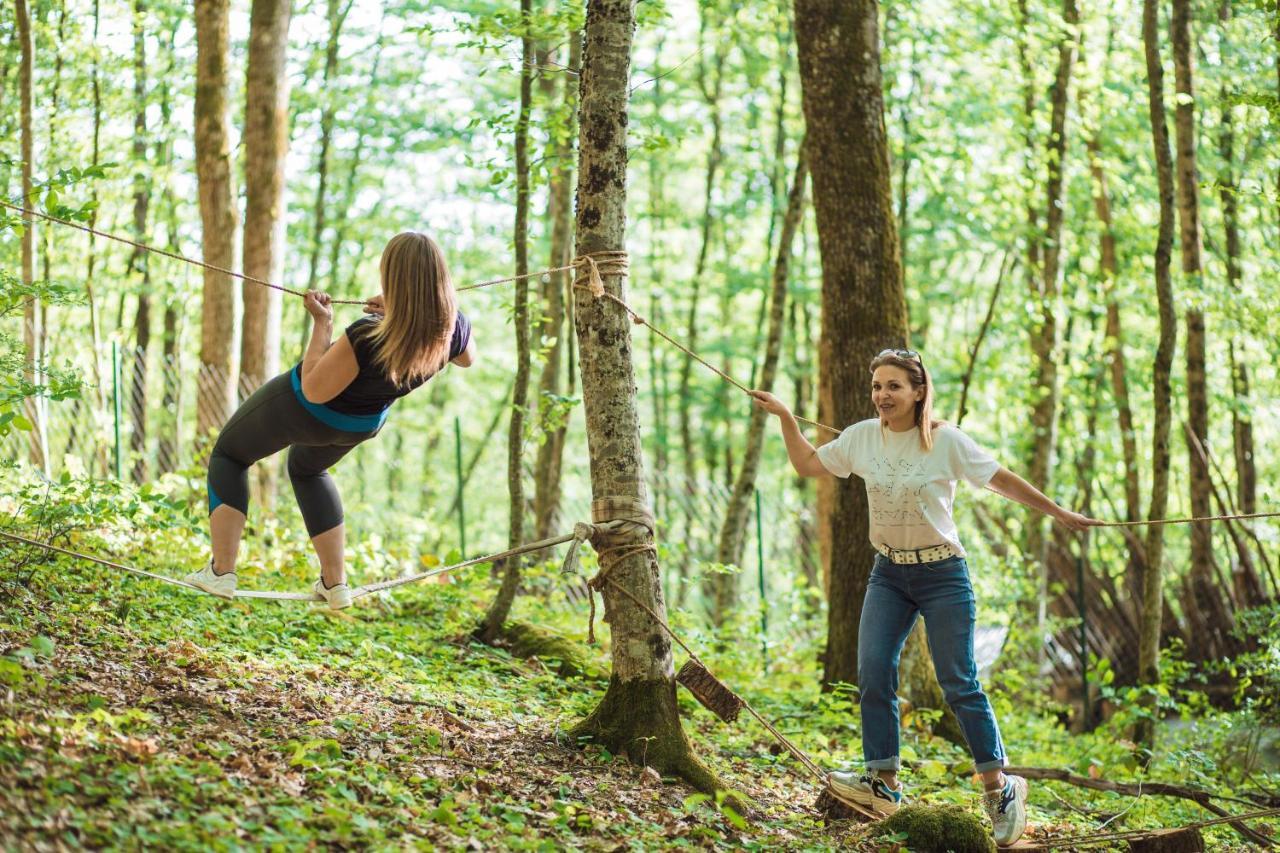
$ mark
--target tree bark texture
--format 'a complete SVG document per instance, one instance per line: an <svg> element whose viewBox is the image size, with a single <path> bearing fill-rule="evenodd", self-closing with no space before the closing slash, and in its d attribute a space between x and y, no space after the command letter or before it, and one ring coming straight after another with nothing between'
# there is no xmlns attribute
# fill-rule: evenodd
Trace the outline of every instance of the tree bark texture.
<svg viewBox="0 0 1280 853"><path fill-rule="evenodd" d="M1201 236L1199 214L1193 51L1190 0L1172 0L1171 33L1175 74L1175 166L1181 266L1189 293L1202 294ZM1196 301L1185 313L1186 335L1187 426L1201 444L1208 450L1208 400L1206 384L1206 326L1204 313ZM1214 624L1225 633L1233 621L1212 581L1214 571L1211 525L1206 521L1191 526L1191 570L1188 576L1189 590L1199 612L1212 615ZM1187 436L1189 476L1188 482L1191 514L1198 517L1211 515L1211 493L1207 463ZM1215 632L1203 638L1218 653L1226 652Z"/></svg>
<svg viewBox="0 0 1280 853"><path fill-rule="evenodd" d="M243 270L246 275L279 284L283 267L285 235L285 168L289 141L288 118L289 86L286 64L292 0L252 0L245 105L244 158L246 200L243 243ZM241 342L240 391L246 395L279 372L282 292L250 282L242 282L243 321ZM272 465L259 466L261 472L275 471Z"/></svg>
<svg viewBox="0 0 1280 853"><path fill-rule="evenodd" d="M531 362L528 302L528 278L518 278L514 284L514 319L517 365L509 419L507 473L509 505L509 547L514 548L523 543L525 509L523 460ZM515 129L514 150L516 190L513 242L516 277L528 274L528 218L530 183L529 174L528 145L535 46L531 33L531 0L521 0L522 59L520 77L519 111ZM522 559L518 555L504 560L500 587L481 624L479 635L482 641L492 644L501 636L517 592L521 575Z"/></svg>
<svg viewBox="0 0 1280 853"><path fill-rule="evenodd" d="M902 284L884 117L877 4L874 0L797 0L795 17L801 82L822 268L822 327L819 348L819 407L832 424L845 426L875 415L868 394L867 364L882 347L906 345L907 315ZM874 551L868 540L868 511L864 485L857 477L835 483L830 519L830 588L827 643L823 681L856 683L857 627Z"/></svg>
<svg viewBox="0 0 1280 853"><path fill-rule="evenodd" d="M1228 346L1234 404L1232 408L1233 453L1236 465L1236 503L1241 513L1250 514L1256 512L1257 479L1250 397L1250 377L1247 358L1237 350L1234 333ZM1235 152L1235 130L1228 90L1224 86L1218 137L1218 147L1223 171L1219 181L1219 195L1223 218L1225 262L1228 286L1231 291L1239 291L1241 279L1241 246L1239 226L1238 189L1234 170ZM1225 25L1231 18L1231 4L1224 1L1220 7L1220 19Z"/></svg>
<svg viewBox="0 0 1280 853"><path fill-rule="evenodd" d="M675 773L704 791L717 787L715 776L694 756L681 727L676 702L671 642L651 616L608 583L601 589L611 633L612 675L602 703L569 733L575 737L585 736L662 773ZM588 0L582 68L575 256L623 249L625 242L627 100L631 45L635 22L634 0ZM619 497L647 503L639 429L630 318L614 302L575 289L575 327L578 341L593 498ZM609 577L665 620L665 609L655 551L635 549L653 545L652 531L636 523L614 533L605 545L629 550L603 561ZM613 274L604 278L607 291L625 299L624 278Z"/></svg>
<svg viewBox="0 0 1280 853"><path fill-rule="evenodd" d="M805 144L801 141L779 238L768 303L769 308L763 365L755 387L772 392L776 379L781 349L792 246L803 214L808 173ZM767 415L761 408L752 406L741 466L735 479L719 537L716 562L741 566L752 497L758 473ZM727 616L728 601L717 601L712 613Z"/></svg>
<svg viewBox="0 0 1280 853"><path fill-rule="evenodd" d="M1143 37L1148 89L1148 100L1159 195L1159 224L1154 256L1154 272L1159 321L1159 340L1153 366L1152 486L1149 520L1158 520L1166 517L1170 461L1171 373L1176 340L1176 320L1170 271L1174 222L1174 188L1173 169L1163 92L1164 72L1159 47L1159 8L1156 0L1143 0ZM1145 550L1146 560L1142 586L1142 604L1139 640L1139 681L1147 685L1157 685L1162 614L1163 525L1151 525L1148 529ZM1135 738L1149 750L1154 744L1154 726L1152 720L1141 720L1136 727ZM1153 707L1154 696L1143 700Z"/></svg>
<svg viewBox="0 0 1280 853"><path fill-rule="evenodd" d="M566 293L571 279L567 271L549 274L543 288L545 318L540 325L539 334L546 351L539 382L538 416L541 439L535 462L534 539L548 538L558 521L561 492L562 461L567 430L567 413L557 400L564 392L562 378L565 344ZM550 155L554 163L549 180L547 217L551 225L549 268L565 266L571 261L573 240L573 141L577 125L577 86L565 75L559 75L564 89L559 120L552 123L557 135L552 142ZM581 38L579 33L572 33L567 65L576 69L581 63ZM555 93L554 86L547 86L548 102Z"/></svg>
<svg viewBox="0 0 1280 853"><path fill-rule="evenodd" d="M237 213L234 201L228 106L229 0L194 0L197 41L197 72L195 102L195 147L204 262L228 269L234 266ZM231 277L205 268L203 275L201 325L200 372L197 384L197 445L203 447L204 441L224 423L235 404L236 384L233 365L236 313L235 295Z"/></svg>

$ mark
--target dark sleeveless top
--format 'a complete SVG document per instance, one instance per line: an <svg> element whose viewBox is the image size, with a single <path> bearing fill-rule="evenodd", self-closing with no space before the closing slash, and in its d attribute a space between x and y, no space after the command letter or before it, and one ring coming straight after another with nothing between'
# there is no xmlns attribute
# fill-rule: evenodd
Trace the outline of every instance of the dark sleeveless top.
<svg viewBox="0 0 1280 853"><path fill-rule="evenodd" d="M397 399L406 395L427 381L430 375L407 384L393 383L375 362L373 342L369 336L379 320L374 317L366 316L350 324L345 331L353 350L358 367L358 375L341 393L325 404L330 409L339 413L355 415L377 415L382 413ZM448 360L452 360L465 351L471 336L471 323L463 313L458 311L448 353Z"/></svg>

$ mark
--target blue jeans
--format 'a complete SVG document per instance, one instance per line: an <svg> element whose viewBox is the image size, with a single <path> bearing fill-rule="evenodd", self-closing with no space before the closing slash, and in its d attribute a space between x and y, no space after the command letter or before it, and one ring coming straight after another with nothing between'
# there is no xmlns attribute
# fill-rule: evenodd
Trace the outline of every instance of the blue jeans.
<svg viewBox="0 0 1280 853"><path fill-rule="evenodd" d="M979 773L1006 766L1006 756L992 707L978 681L974 650L976 603L965 558L955 557L929 563L900 566L877 554L869 580L859 627L858 667L864 760L868 770L896 770L900 767L899 746L898 670L901 652L918 614L924 615L930 652L947 703L956 714Z"/></svg>

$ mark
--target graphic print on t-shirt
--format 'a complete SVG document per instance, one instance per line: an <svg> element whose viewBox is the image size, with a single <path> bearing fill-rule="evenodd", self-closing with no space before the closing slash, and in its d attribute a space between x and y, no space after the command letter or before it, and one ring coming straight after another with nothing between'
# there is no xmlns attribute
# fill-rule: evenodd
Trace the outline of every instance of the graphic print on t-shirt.
<svg viewBox="0 0 1280 853"><path fill-rule="evenodd" d="M864 481L866 486L872 526L885 528L912 527L928 524L920 507L921 496L927 484L924 472L926 458L922 456L892 459L884 456L871 459Z"/></svg>

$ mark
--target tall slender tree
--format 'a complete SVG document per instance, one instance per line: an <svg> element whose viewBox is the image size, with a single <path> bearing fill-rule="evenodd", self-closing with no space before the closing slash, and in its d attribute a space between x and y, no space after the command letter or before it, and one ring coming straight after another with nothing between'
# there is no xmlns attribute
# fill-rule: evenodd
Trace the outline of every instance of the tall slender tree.
<svg viewBox="0 0 1280 853"><path fill-rule="evenodd" d="M26 0L15 0L15 11L20 50L19 78L21 178L23 204L30 204L33 193L33 79L34 45L30 15ZM27 383L40 384L42 322L41 299L31 299L24 304L24 373ZM29 398L27 412L34 427L29 433L29 461L48 473L48 461L45 442L41 441L44 427L43 410L38 395ZM34 221L25 224L21 238L21 274L24 285L31 286L35 279L34 261L35 225Z"/></svg>
<svg viewBox="0 0 1280 853"><path fill-rule="evenodd" d="M781 350L792 247L804 210L805 189L808 177L805 143L801 142L796 158L796 164L780 233L768 301L769 308L763 364L755 386L771 393L776 379ZM716 560L723 564L741 565L753 492L759 468L767 415L761 408L752 408L741 466L736 475L720 532ZM714 603L713 614L724 617L729 609L727 597Z"/></svg>
<svg viewBox="0 0 1280 853"><path fill-rule="evenodd" d="M563 454L567 432L567 412L559 400L566 390L564 381L566 296L570 278L567 271L549 273L543 286L544 316L538 327L545 353L539 381L538 414L538 431L541 437L535 461L534 539L549 537L559 514ZM573 172L572 161L577 124L577 85L566 74L546 75L544 92L549 105L556 94L555 81L559 81L563 91L555 120L550 123L552 131L548 154L552 164L549 179L547 216L551 230L549 268L565 267L571 259L573 219ZM575 31L569 36L568 67L575 70L581 62L581 34Z"/></svg>
<svg viewBox="0 0 1280 853"><path fill-rule="evenodd" d="M1174 222L1174 180L1166 113L1163 97L1164 71L1160 53L1158 0L1144 0L1142 25L1150 120L1159 200L1159 223L1154 255L1154 274L1159 322L1159 338L1153 366L1152 481L1149 520L1160 520L1166 516L1170 465L1171 373L1176 341L1176 321L1173 290L1170 271ZM1139 681L1153 687L1159 683L1159 662L1163 601L1163 525L1150 525L1146 538L1139 640ZM1154 745L1154 719L1150 717L1137 721L1135 735L1139 743L1150 750ZM1144 697L1145 705L1154 711L1155 695L1153 691Z"/></svg>
<svg viewBox="0 0 1280 853"><path fill-rule="evenodd" d="M134 347L131 360L130 411L133 429L130 439L130 450L134 460L132 475L135 482L145 481L148 469L146 451L148 428L147 370L151 331L151 289L150 259L145 251L135 248L130 257L129 267L137 282L138 292L134 323ZM132 142L133 175L133 235L138 244L148 242L147 223L151 197L148 156L149 143L147 121L148 83L146 33L147 6L144 0L135 0L133 17L134 79L134 134Z"/></svg>
<svg viewBox="0 0 1280 853"><path fill-rule="evenodd" d="M206 263L228 269L234 265L237 213L234 201L230 140L228 63L230 59L229 0L195 0L197 55L195 106L195 155L202 228L203 259ZM235 403L236 378L233 372L233 346L236 328L236 304L231 277L207 268L203 270L200 362L196 426L198 445L224 423Z"/></svg>
<svg viewBox="0 0 1280 853"><path fill-rule="evenodd" d="M509 547L514 548L524 541L525 501L523 458L525 442L525 423L528 412L528 394L531 365L528 301L528 219L530 188L528 148L535 49L531 0L521 0L521 31L522 53L519 110L514 139L516 184L515 217L513 237L515 260L515 295L513 316L517 357L517 365L509 420L507 470L509 505ZM493 643L502 633L519 585L522 561L518 555L505 560L500 588L482 622L478 634L483 641Z"/></svg>
<svg viewBox="0 0 1280 853"><path fill-rule="evenodd" d="M905 345L908 333L885 127L877 1L795 0L795 24L814 201L822 263L822 328L819 349L819 411L823 422L844 426L875 415L867 391L867 365L882 347ZM831 538L828 631L823 678L825 684L856 683L857 627L874 552L867 539L869 520L865 490L859 477L836 482L829 524Z"/></svg>
<svg viewBox="0 0 1280 853"><path fill-rule="evenodd" d="M1049 97L1051 114L1045 154L1046 165L1044 231L1032 238L1040 240L1037 255L1041 262L1039 280L1032 276L1032 299L1036 306L1031 342L1034 363L1031 422L1033 436L1027 474L1028 481L1045 493L1052 493L1052 456L1057 434L1059 387L1058 371L1059 341L1057 310L1064 211L1063 194L1064 162L1067 150L1067 121L1070 82L1077 52L1079 13L1075 0L1062 0L1062 29L1059 34L1057 66ZM1043 513L1029 509L1027 518L1028 544L1027 551L1040 573L1040 614L1042 623L1048 594L1049 567L1045 526L1048 522Z"/></svg>
<svg viewBox="0 0 1280 853"><path fill-rule="evenodd" d="M1237 481L1236 502L1240 512L1248 514L1256 512L1257 472L1254 451L1253 421L1251 413L1250 372L1246 356L1237 347L1237 336L1232 334L1227 344L1232 382L1232 432ZM1228 83L1224 83L1220 93L1221 107L1218 136L1218 151L1222 170L1219 180L1219 196L1223 218L1225 263L1228 287L1231 291L1238 292L1241 284L1241 245L1239 221L1238 186L1235 174L1235 125ZM1225 48L1227 42L1226 29L1232 17L1231 0L1222 0L1219 6L1219 20L1223 30L1222 39Z"/></svg>
<svg viewBox="0 0 1280 853"><path fill-rule="evenodd" d="M1181 267L1188 292L1197 296L1203 292L1197 155L1193 47L1190 0L1172 0L1171 31L1175 76L1175 167ZM1196 301L1185 311L1186 348L1187 428L1196 438L1188 437L1189 493L1192 516L1202 517L1212 514L1208 464L1192 445L1196 442L1208 449L1208 397L1206 383L1206 327L1204 309ZM1191 525L1191 579L1198 606L1217 611L1220 599L1212 586L1213 559L1210 523L1203 522Z"/></svg>
<svg viewBox="0 0 1280 853"><path fill-rule="evenodd" d="M704 791L718 787L716 778L694 755L681 726L676 701L671 642L645 607L660 619L666 619L652 527L640 522L625 522L596 540L606 581L601 590L611 634L612 673L606 693L595 710L571 730L570 736L590 739L665 774L676 774ZM575 256L622 250L625 244L628 90L632 36L635 26L635 0L589 0L582 67ZM612 301L575 288L575 325L578 342L593 496L601 511L596 521L607 521L625 504L632 519L648 503L640 439L630 318ZM624 277L612 274L604 277L605 291L625 300Z"/></svg>
<svg viewBox="0 0 1280 853"><path fill-rule="evenodd" d="M245 183L245 213L243 243L243 270L246 275L278 283L283 267L285 227L285 168L289 139L288 118L289 84L285 70L293 0L252 0L245 102L244 157ZM240 392L247 394L279 371L282 292L246 281L242 288L243 315L240 368ZM263 473L275 470L270 466L259 466Z"/></svg>

